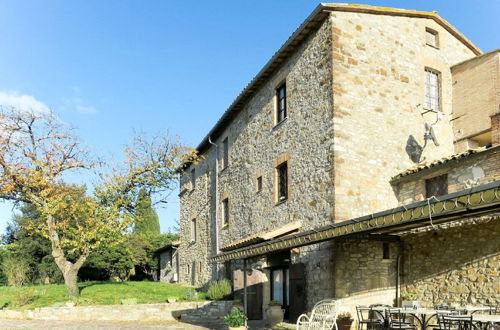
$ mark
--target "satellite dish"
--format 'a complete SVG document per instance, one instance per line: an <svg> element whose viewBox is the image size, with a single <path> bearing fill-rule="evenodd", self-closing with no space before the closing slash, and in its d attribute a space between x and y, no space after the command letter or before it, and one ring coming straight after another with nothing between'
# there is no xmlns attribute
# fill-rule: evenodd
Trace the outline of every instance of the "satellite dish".
<svg viewBox="0 0 500 330"><path fill-rule="evenodd" d="M433 141L436 146L439 146L439 143L436 135L432 126L430 126L429 133L430 134Z"/></svg>
<svg viewBox="0 0 500 330"><path fill-rule="evenodd" d="M433 125L431 125L427 123L425 123L425 131L424 135L425 145L426 145L428 140L432 140L435 145L435 146L439 146L439 143L436 135L433 128Z"/></svg>

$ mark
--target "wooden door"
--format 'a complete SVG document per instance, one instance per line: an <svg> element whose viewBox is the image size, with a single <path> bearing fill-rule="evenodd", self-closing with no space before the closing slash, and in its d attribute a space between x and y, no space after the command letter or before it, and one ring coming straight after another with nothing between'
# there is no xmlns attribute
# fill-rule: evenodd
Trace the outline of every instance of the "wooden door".
<svg viewBox="0 0 500 330"><path fill-rule="evenodd" d="M297 319L301 314L306 312L306 279L305 266L302 262L297 264L290 264L289 269L289 291L290 295L289 300L289 320L291 323L295 323Z"/></svg>
<svg viewBox="0 0 500 330"><path fill-rule="evenodd" d="M263 302L263 275L261 271L257 270L249 270L246 272L247 280L247 315L250 320L263 320L263 312L262 308ZM234 293L235 299L239 299L243 304L244 300L244 274L242 270L235 270L233 275L234 285Z"/></svg>

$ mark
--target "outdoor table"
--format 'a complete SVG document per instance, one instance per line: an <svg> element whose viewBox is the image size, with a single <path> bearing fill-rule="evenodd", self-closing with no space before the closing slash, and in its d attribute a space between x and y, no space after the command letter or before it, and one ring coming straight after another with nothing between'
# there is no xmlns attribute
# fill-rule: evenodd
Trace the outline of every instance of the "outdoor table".
<svg viewBox="0 0 500 330"><path fill-rule="evenodd" d="M419 324L421 329L424 330L428 327L430 321L433 316L437 315L438 311L434 309L420 308L416 309L410 308L393 308L400 310L402 314L407 314L412 316L416 319ZM389 307L373 307L372 310L379 312L384 318L386 325L388 322L386 315L385 317L385 312ZM451 311L443 310L439 310L439 312L445 312L451 313Z"/></svg>
<svg viewBox="0 0 500 330"><path fill-rule="evenodd" d="M422 308L415 309L407 308L402 308L400 313L408 314L414 316L416 320L417 320L419 324L421 329L424 330L428 327L429 323L429 322L432 317L437 315L438 311L434 309ZM439 310L439 312L450 313L451 313L451 311L443 310Z"/></svg>
<svg viewBox="0 0 500 330"><path fill-rule="evenodd" d="M474 314L472 317L473 322L475 322L479 323L479 328L483 329L487 329L490 324L491 328L495 324L500 324L500 315L494 315L478 314Z"/></svg>
<svg viewBox="0 0 500 330"><path fill-rule="evenodd" d="M468 314L473 314L477 312L485 311L489 312L491 309L491 307L485 306L473 307L475 306L468 306L470 307L460 308L459 309L467 311Z"/></svg>

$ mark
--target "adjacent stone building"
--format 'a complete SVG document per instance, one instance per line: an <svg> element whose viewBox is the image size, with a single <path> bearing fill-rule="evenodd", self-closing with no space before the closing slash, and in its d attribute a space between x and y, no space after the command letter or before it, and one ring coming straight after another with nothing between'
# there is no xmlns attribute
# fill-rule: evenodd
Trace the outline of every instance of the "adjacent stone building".
<svg viewBox="0 0 500 330"><path fill-rule="evenodd" d="M464 276L486 276L487 288L469 296L453 296L454 302L500 302L499 294L491 285L499 276L488 269L498 266L499 245L497 216L480 212L469 218L461 206L457 207L468 229L451 223L448 209L434 209L443 195L448 199L458 198L452 192L467 196L465 188L484 186L480 193L489 195L499 177L498 147L489 147L498 135L498 79L488 79L477 98L481 100L488 94L488 101L475 103L476 107L461 107L460 100L464 91L474 94L467 86L487 71L498 78L498 51L484 54L456 29L435 13L357 5L321 4L302 24L236 99L197 148L204 159L198 164L186 164L181 171L181 218L179 254L179 282L200 286L211 280L226 277L233 279L235 294L244 300L251 320L261 318L270 299L280 301L292 320L323 298L341 298L349 305L377 302L396 303L401 292L407 290L423 292L421 299L428 303L436 303L452 296L440 294L444 287L440 276L453 265L465 275L451 275L450 284L458 286ZM431 268L424 266L425 257L434 257L436 226L440 237L447 237L447 261L436 255ZM484 134L489 129L491 140L473 146L483 149L452 156L463 147L463 141ZM464 235L465 243L459 245L455 240L463 229L488 241L484 251L468 250L473 234ZM451 263L457 244L469 252ZM432 188L434 199L425 192L427 180L438 177ZM485 260L483 269L474 273L478 253ZM494 198L477 205L482 210L500 199L494 192ZM471 118L477 119L477 126L468 127ZM427 220L434 211L437 223ZM417 210L409 214L399 206ZM458 112L469 120L457 120ZM426 215L425 202L430 206Z"/></svg>

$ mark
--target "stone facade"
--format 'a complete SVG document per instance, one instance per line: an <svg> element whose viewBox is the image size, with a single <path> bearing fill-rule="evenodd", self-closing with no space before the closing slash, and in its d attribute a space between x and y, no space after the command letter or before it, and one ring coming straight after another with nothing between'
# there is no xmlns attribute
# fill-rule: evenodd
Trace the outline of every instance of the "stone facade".
<svg viewBox="0 0 500 330"><path fill-rule="evenodd" d="M425 181L431 178L447 174L448 189L448 193L453 193L465 189L480 186L500 179L500 146L493 147L458 160L451 160L445 163L430 167L414 174L404 177L394 184L396 195L401 205L408 204L424 200L426 194Z"/></svg>
<svg viewBox="0 0 500 330"><path fill-rule="evenodd" d="M207 262L222 246L256 233L271 230L288 223L299 221L303 231L396 207L407 188L396 189L389 181L392 177L419 162L435 160L453 154L455 140L450 122L452 118L452 84L451 65L475 57L474 51L432 18L398 15L379 15L365 12L329 11L287 57L233 114L210 139L213 144L203 151L204 159L198 164L187 167L181 174L181 207L180 282L199 286L212 279L232 274L242 267L240 259L221 266ZM367 240L350 240L339 242L327 242L294 249L289 262L305 266L307 309L323 298L355 296L367 302L377 299L392 302L396 296L396 262L403 252L401 243L389 242L389 259L381 260L384 242ZM425 68L440 72L440 113L425 112ZM286 160L288 167L288 198L283 202L277 202L277 165ZM276 125L276 89L286 81L288 117ZM263 308L270 299L269 270L258 268L263 285ZM439 48L426 45L426 27L438 31ZM424 123L432 124L440 145L424 140ZM266 268L266 255L261 262L249 260L250 265ZM229 210L226 225L222 206L225 199ZM228 162L224 161L224 141L228 142ZM193 219L196 219L196 238L192 241ZM262 177L262 190L257 190L257 180ZM456 181L463 182L457 174Z"/></svg>
<svg viewBox="0 0 500 330"><path fill-rule="evenodd" d="M416 293L423 306L431 307L437 304L448 304L452 306L480 305L495 306L500 305L500 253L499 248L500 226L500 213L485 219L474 219L455 226L440 227L420 233L404 236L405 255L403 284L402 291Z"/></svg>
<svg viewBox="0 0 500 330"><path fill-rule="evenodd" d="M398 201L389 182L391 177L415 165L414 161L432 161L454 153L452 128L449 122L452 118L452 79L449 66L475 56L471 51L432 20L388 15L369 15L361 13L333 12L332 17L332 34L334 42L333 82L334 96L334 121L335 221L342 221L398 206ZM442 96L441 100L442 118L434 127L440 145L436 146L430 140L424 149L424 124L436 122L436 113L430 112L424 115L424 68L431 68L441 73ZM425 44L425 27L438 31L440 43L439 50Z"/></svg>
<svg viewBox="0 0 500 330"><path fill-rule="evenodd" d="M164 250L159 253L159 281L167 283L177 282L178 280L179 265L178 264L179 255L176 249L169 248Z"/></svg>
<svg viewBox="0 0 500 330"><path fill-rule="evenodd" d="M488 53L476 58L454 65L451 69L453 80L453 91L454 95L453 104L453 109L454 121L452 122L454 133L456 137L456 151L461 152L469 148L472 148L492 142L490 117L500 112L500 50L496 50Z"/></svg>

